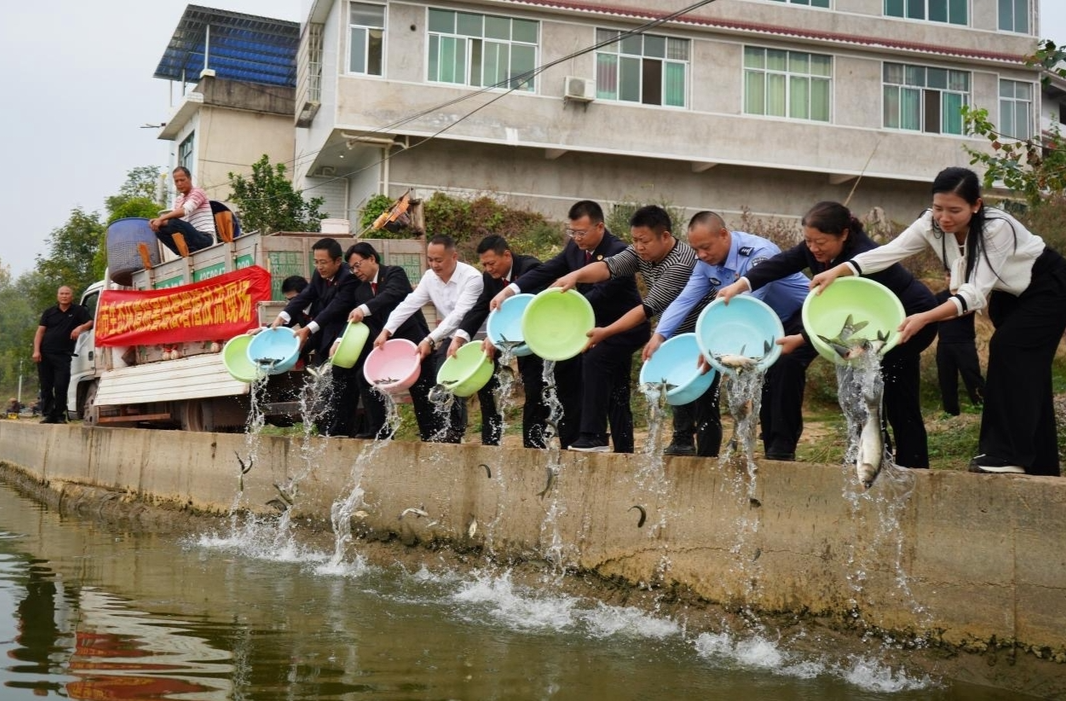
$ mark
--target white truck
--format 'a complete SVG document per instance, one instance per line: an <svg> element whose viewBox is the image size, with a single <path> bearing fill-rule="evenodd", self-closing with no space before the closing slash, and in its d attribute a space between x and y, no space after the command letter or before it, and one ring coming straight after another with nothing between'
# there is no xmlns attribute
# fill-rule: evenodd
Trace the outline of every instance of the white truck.
<svg viewBox="0 0 1066 701"><path fill-rule="evenodd" d="M226 369L217 342L196 340L177 344L97 347L93 330L80 336L76 346L67 401L68 416L92 425L145 425L170 426L199 432L243 428L250 408L250 385L233 378ZM258 323L269 324L286 304L279 288L285 277L299 274L310 280L313 242L327 235L340 241L343 251L357 240L351 234L307 233L248 234L228 243L222 243L132 274L132 290L158 290L197 282L256 264L271 274L271 300L258 304ZM296 390L303 381L296 370L271 377L261 406L269 421L286 424L296 413ZM412 281L417 281L425 268L425 246L421 237L403 240L368 240L382 255L384 263L403 266ZM105 280L91 285L80 300L97 319L100 296L105 289L127 289Z"/></svg>

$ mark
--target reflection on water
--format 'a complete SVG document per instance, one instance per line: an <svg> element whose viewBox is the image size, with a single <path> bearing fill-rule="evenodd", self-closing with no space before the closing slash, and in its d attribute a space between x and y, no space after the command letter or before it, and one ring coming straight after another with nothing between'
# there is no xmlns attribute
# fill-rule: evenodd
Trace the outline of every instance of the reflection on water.
<svg viewBox="0 0 1066 701"><path fill-rule="evenodd" d="M834 652L828 644L813 654L808 634L688 633L685 622L565 594L549 583L534 588L516 582L509 571L488 567L470 572L359 565L326 575L315 572L332 547L271 550L273 524L262 524L267 536L258 539L253 526L232 538L138 534L52 513L0 486L0 700L46 696L82 699L638 699L912 699L975 700L1016 699L1017 695L943 683L887 664L874 646L864 657Z"/></svg>

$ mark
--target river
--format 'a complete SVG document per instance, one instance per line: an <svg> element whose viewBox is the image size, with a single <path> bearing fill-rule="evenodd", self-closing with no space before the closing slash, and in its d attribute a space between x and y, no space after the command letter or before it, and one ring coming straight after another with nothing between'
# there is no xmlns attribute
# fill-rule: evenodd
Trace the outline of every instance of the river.
<svg viewBox="0 0 1066 701"><path fill-rule="evenodd" d="M565 593L551 572L535 587L520 582L508 570L481 564L455 569L426 549L422 565L370 566L361 558L330 569L330 550L287 537L280 543L271 521L231 530L225 522L208 521L199 533L147 532L56 512L0 484L0 701L46 697L82 699L582 699L906 700L983 701L1018 699L1018 694L954 683L885 663L872 645L868 654L796 651L769 630L757 626L748 634L689 632L684 621Z"/></svg>

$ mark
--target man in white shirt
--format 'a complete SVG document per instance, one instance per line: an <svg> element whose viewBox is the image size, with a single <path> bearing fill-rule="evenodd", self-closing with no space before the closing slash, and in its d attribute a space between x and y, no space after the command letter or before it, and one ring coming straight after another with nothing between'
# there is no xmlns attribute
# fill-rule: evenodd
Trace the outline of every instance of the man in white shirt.
<svg viewBox="0 0 1066 701"><path fill-rule="evenodd" d="M148 223L160 242L177 255L183 256L214 244L216 232L213 214L208 197L202 189L193 186L190 171L183 166L178 166L173 172L173 180L178 193L173 210L162 214Z"/></svg>
<svg viewBox="0 0 1066 701"><path fill-rule="evenodd" d="M440 320L437 325L418 345L418 351L423 359L433 355L433 367L438 370L445 360L452 337L466 314L474 305L483 290L482 274L472 266L459 261L454 239L445 235L436 235L431 238L427 246L427 261L430 268L423 275L417 286L392 312L374 343L375 348L381 347L409 317L429 303L433 304ZM436 441L443 442L460 443L466 427L466 401L458 400L453 403L451 414L436 433Z"/></svg>

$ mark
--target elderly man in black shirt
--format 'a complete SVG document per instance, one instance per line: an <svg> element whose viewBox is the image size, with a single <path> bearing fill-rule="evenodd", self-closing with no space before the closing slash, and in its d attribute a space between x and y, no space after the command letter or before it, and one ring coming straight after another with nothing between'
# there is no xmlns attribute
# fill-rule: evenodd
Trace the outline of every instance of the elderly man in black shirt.
<svg viewBox="0 0 1066 701"><path fill-rule="evenodd" d="M70 287L62 286L57 290L57 304L43 312L33 343L33 360L37 363L41 395L43 423L66 423L67 395L71 373L71 361L78 336L93 327L93 321L88 312L83 306L73 303L73 292Z"/></svg>

